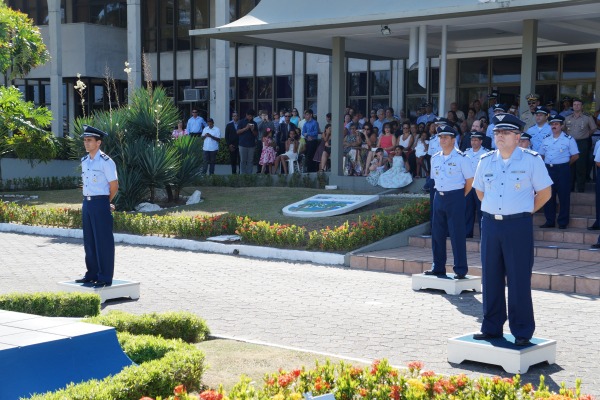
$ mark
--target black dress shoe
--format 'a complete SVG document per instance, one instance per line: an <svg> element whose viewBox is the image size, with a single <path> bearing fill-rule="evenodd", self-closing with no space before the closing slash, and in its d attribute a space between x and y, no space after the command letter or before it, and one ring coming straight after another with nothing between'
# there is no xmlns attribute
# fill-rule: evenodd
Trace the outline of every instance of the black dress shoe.
<svg viewBox="0 0 600 400"><path fill-rule="evenodd" d="M454 279L459 280L467 279L467 278L466 274L455 274Z"/></svg>
<svg viewBox="0 0 600 400"><path fill-rule="evenodd" d="M111 286L112 284L111 282L97 281L95 281L92 286L95 288L105 287L107 286Z"/></svg>
<svg viewBox="0 0 600 400"><path fill-rule="evenodd" d="M553 224L545 223L542 225L540 225L540 228L553 228L556 226Z"/></svg>
<svg viewBox="0 0 600 400"><path fill-rule="evenodd" d="M488 340L493 339L500 338L504 335L496 335L485 333L477 333L473 335L473 339L478 340Z"/></svg>
<svg viewBox="0 0 600 400"><path fill-rule="evenodd" d="M559 229L563 230L567 229L567 225L559 225L558 228Z"/></svg>
<svg viewBox="0 0 600 400"><path fill-rule="evenodd" d="M445 276L446 274L445 270L444 272L443 272L431 270L427 270L423 272L424 275L433 276Z"/></svg>
<svg viewBox="0 0 600 400"><path fill-rule="evenodd" d="M593 244L592 243L591 248L600 249L600 243L595 243L597 244Z"/></svg>
<svg viewBox="0 0 600 400"><path fill-rule="evenodd" d="M468 235L470 234L466 235L466 238L473 238L473 234Z"/></svg>
<svg viewBox="0 0 600 400"><path fill-rule="evenodd" d="M592 225L592 226L586 228L589 230L600 230L600 226L596 226Z"/></svg>
<svg viewBox="0 0 600 400"><path fill-rule="evenodd" d="M525 338L515 338L515 345L518 346L527 346L532 344L529 339Z"/></svg>
<svg viewBox="0 0 600 400"><path fill-rule="evenodd" d="M78 283L90 283L94 282L94 280L89 278L85 278L85 277L83 278L77 279L73 282Z"/></svg>

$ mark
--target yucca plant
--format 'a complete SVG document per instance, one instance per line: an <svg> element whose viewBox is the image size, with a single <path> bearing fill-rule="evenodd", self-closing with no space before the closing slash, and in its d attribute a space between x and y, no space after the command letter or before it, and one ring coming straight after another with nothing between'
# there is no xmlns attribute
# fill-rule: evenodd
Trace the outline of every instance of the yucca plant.
<svg viewBox="0 0 600 400"><path fill-rule="evenodd" d="M134 137L143 138L164 142L170 140L173 127L177 125L177 121L181 118L179 112L172 100L167 95L166 91L161 87L157 87L151 92L145 89L139 89L133 92L129 100L128 106L123 109L126 115L126 119L127 123L126 127L128 134L132 134Z"/></svg>
<svg viewBox="0 0 600 400"><path fill-rule="evenodd" d="M172 182L177 173L180 163L176 153L172 147L159 143L155 143L146 147L145 151L140 154L139 159L139 168L143 176L143 181L147 186L150 192L150 202L153 203L155 196L155 189L158 187L163 187Z"/></svg>
<svg viewBox="0 0 600 400"><path fill-rule="evenodd" d="M171 183L172 188L174 189L174 199L178 200L182 189L186 186L192 185L196 176L200 171L203 159L202 154L202 148L201 141L196 138L189 136L183 136L171 142L171 146L175 152L179 161L179 167L175 176Z"/></svg>
<svg viewBox="0 0 600 400"><path fill-rule="evenodd" d="M119 183L119 190L114 200L117 210L130 211L132 210L147 197L148 189L143 179L143 174L139 169L126 167L122 164L117 164L117 171Z"/></svg>

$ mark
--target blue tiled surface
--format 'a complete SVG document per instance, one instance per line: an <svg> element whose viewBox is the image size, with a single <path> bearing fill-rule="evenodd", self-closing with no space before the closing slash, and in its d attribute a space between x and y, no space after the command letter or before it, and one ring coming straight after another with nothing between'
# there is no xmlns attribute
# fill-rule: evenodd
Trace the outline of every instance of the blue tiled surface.
<svg viewBox="0 0 600 400"><path fill-rule="evenodd" d="M486 340L475 340L472 334L465 335L461 337L455 338L457 340L491 346L504 348L514 350L521 350L526 349L534 345L544 344L548 342L548 340L534 337L530 341L532 344L528 346L516 346L514 343L515 339L513 335L505 333L502 338L498 338Z"/></svg>

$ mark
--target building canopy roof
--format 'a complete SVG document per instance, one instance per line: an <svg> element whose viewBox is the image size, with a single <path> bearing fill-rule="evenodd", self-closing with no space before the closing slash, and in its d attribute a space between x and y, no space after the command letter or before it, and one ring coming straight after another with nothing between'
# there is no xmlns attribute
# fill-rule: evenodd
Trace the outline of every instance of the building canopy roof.
<svg viewBox="0 0 600 400"><path fill-rule="evenodd" d="M563 47L578 48L600 47L600 0L582 0L447 0L425 1L403 0L262 0L251 12L238 20L219 27L189 31L191 35L220 39L241 43L326 54L331 54L333 37L344 37L347 55L356 57L379 59L392 59L407 58L410 28L424 25L428 26L428 56L437 56L440 52L442 26L447 26L449 57L487 52L513 52L522 49L523 20L538 20L538 51ZM390 35L382 35L382 29L385 25L391 30Z"/></svg>

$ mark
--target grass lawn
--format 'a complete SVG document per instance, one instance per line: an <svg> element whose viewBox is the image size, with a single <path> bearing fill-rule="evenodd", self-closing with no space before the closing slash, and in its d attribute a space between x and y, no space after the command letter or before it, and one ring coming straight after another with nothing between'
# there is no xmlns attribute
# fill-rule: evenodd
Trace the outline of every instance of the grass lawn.
<svg viewBox="0 0 600 400"><path fill-rule="evenodd" d="M323 364L328 358L334 363L339 363L340 359L323 356L318 354L302 352L267 346L246 343L232 340L214 339L195 344L197 347L205 352L206 362L209 366L202 379L203 383L210 388L217 389L221 383L227 392L239 381L239 377L244 374L253 380L257 389L262 387L265 373L276 373L280 367L287 371L304 366L308 368L314 367L316 359ZM354 361L350 361L355 365L363 365Z"/></svg>
<svg viewBox="0 0 600 400"><path fill-rule="evenodd" d="M328 226L337 226L348 220L353 221L370 216L374 213L394 213L411 199L401 198L383 198L375 203L350 213L338 216L322 218L305 218L287 217L283 215L281 209L290 204L327 191L319 189L276 187L250 187L240 188L210 187L187 188L181 195L188 195L198 188L202 193L203 202L193 205L166 209L156 213L160 215L208 215L220 214L229 212L241 215L246 215L266 221L304 226L309 230L318 229ZM38 195L38 199L19 203L51 208L60 207L80 208L82 195L80 189L65 190L26 192L17 192L26 195ZM360 194L355 192L345 191L334 191L337 193Z"/></svg>

